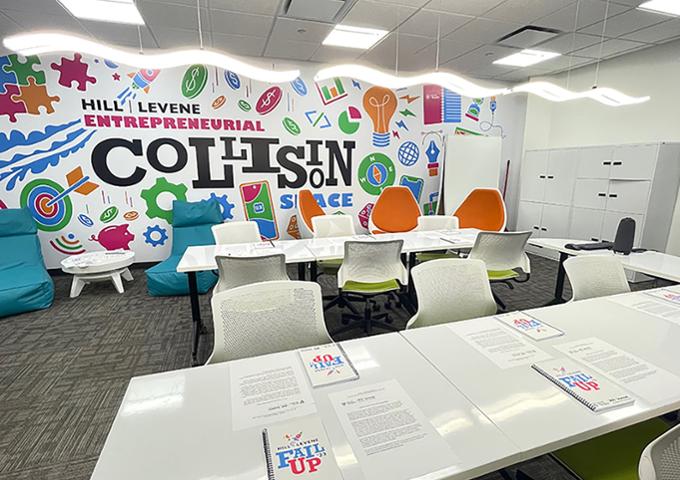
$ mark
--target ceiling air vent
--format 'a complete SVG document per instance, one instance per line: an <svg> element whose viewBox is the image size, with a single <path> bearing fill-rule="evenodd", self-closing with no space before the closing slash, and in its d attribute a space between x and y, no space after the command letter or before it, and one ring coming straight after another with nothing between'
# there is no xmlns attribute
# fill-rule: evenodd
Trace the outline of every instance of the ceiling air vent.
<svg viewBox="0 0 680 480"><path fill-rule="evenodd" d="M498 40L497 44L505 46L526 49L533 47L554 37L562 33L560 30L553 29L535 26L525 26L505 36Z"/></svg>
<svg viewBox="0 0 680 480"><path fill-rule="evenodd" d="M355 1L351 0L288 0L284 5L284 15L288 17L299 19L333 23L338 16L338 14Z"/></svg>

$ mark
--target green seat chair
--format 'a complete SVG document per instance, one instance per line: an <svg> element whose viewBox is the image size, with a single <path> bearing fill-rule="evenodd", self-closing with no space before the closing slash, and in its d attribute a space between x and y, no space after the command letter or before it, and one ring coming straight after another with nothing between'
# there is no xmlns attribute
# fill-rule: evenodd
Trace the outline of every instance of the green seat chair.
<svg viewBox="0 0 680 480"><path fill-rule="evenodd" d="M429 215L425 216L419 216L416 231L458 230L459 226L459 222L457 217L450 215ZM431 252L424 252L416 253L416 262L420 263L432 260L458 258L458 254L456 252L448 251L435 251Z"/></svg>

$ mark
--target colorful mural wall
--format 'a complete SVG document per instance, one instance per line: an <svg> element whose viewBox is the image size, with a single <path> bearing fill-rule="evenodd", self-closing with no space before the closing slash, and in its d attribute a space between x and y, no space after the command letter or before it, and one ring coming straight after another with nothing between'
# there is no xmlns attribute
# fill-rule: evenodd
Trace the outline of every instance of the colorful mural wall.
<svg viewBox="0 0 680 480"><path fill-rule="evenodd" d="M314 69L306 69L298 80L280 85L261 84L217 68L200 65L161 71L132 69L101 58L85 57L77 53L63 56L25 57L11 55L0 58L0 208L29 207L37 223L48 268L56 268L65 256L94 250L133 249L139 261L161 260L168 255L172 238L172 200L218 200L225 221L248 219L258 222L262 236L271 239L298 238L297 192L304 187L313 190L325 211L353 215L359 229L366 227L374 200L387 185L404 185L411 189L425 213L435 213L444 159L444 136L454 134L502 134L503 129L495 119L504 99L469 99L431 85L393 91L343 77L317 83L313 81Z"/></svg>

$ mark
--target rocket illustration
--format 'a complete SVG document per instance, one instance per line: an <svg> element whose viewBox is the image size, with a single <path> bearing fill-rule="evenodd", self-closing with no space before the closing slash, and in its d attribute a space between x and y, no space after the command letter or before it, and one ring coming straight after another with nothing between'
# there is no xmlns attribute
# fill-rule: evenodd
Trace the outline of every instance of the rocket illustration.
<svg viewBox="0 0 680 480"><path fill-rule="evenodd" d="M132 89L142 89L147 94L150 88L150 84L154 81L160 72L160 70L142 69L135 73L129 73L128 75L132 80Z"/></svg>

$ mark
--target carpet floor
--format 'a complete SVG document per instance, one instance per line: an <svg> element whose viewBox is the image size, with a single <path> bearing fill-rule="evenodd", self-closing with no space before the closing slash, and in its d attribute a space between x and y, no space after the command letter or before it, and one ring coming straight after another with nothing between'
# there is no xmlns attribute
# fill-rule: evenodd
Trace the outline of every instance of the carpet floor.
<svg viewBox="0 0 680 480"><path fill-rule="evenodd" d="M85 480L90 476L131 377L188 367L190 363L191 315L188 297L148 297L143 269L133 269L134 281L126 284L126 292L120 296L109 283L87 285L79 298L69 299L70 276L54 276L56 292L54 305L49 309L0 319L0 480L50 480L54 479ZM511 310L536 307L551 301L557 263L533 256L531 279L513 290L496 285L492 288ZM572 478L549 457L543 456L521 464L522 470L536 480L559 480ZM210 332L201 339L200 358L206 360L212 348L209 295L200 298L203 315ZM327 311L326 321L331 332L340 326L339 309ZM327 294L334 294L334 278L322 275L319 280ZM394 310L394 326L402 328L409 317L404 311ZM362 329L356 329L334 339L341 340L363 336ZM632 286L637 290L655 286L651 281ZM483 480L501 480L498 473L485 476ZM291 269L291 279L297 274Z"/></svg>

